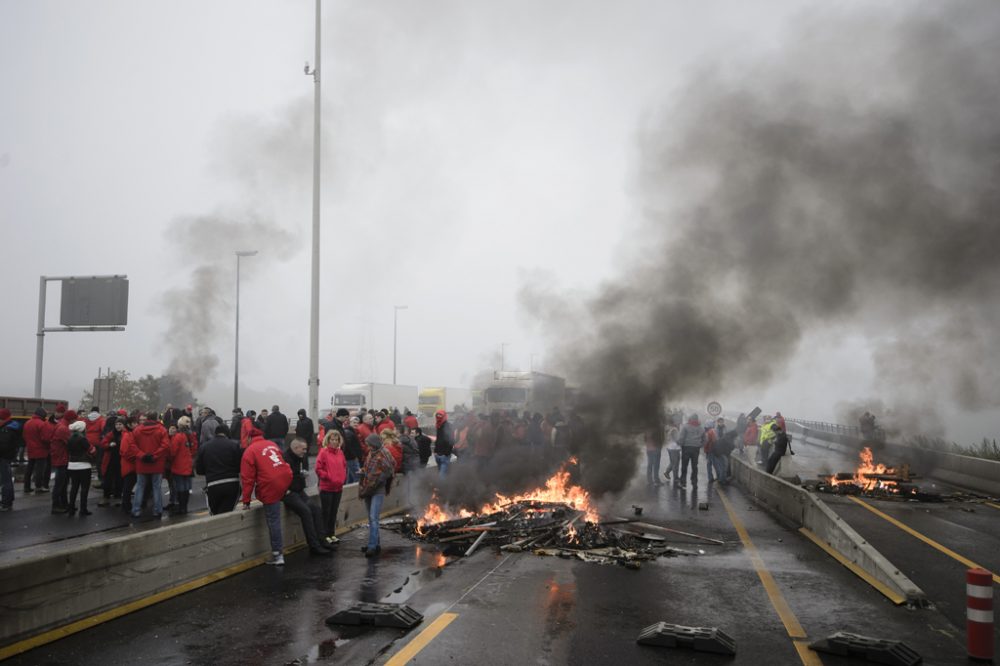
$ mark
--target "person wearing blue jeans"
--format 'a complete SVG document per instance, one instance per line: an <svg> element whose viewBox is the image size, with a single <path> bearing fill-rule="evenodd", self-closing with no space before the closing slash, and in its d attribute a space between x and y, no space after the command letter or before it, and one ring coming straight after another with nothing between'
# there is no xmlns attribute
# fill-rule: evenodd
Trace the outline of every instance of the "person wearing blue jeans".
<svg viewBox="0 0 1000 666"><path fill-rule="evenodd" d="M147 486L152 493L154 517L160 518L162 514L162 475L158 473L151 474L137 474L133 500L132 503L132 517L137 518L140 516Z"/></svg>
<svg viewBox="0 0 1000 666"><path fill-rule="evenodd" d="M347 475L346 484L357 483L360 475L360 462L356 459L354 460L347 460Z"/></svg>
<svg viewBox="0 0 1000 666"><path fill-rule="evenodd" d="M267 563L280 565L284 564L283 551L283 540L281 520L281 509L282 505L280 501L269 504L264 504L264 509L266 522L268 529L272 554L272 559Z"/></svg>
<svg viewBox="0 0 1000 666"><path fill-rule="evenodd" d="M448 469L450 465L450 455L441 455L435 454L434 456L438 470L439 476L442 480L446 477Z"/></svg>
<svg viewBox="0 0 1000 666"><path fill-rule="evenodd" d="M366 553L376 553L380 552L380 513L385 497L384 492L365 498L365 503L368 514L369 526L369 535Z"/></svg>

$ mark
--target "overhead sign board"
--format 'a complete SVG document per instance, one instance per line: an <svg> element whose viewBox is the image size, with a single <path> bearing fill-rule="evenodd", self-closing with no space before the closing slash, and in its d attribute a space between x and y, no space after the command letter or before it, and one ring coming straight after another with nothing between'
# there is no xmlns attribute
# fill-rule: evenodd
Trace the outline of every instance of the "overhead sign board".
<svg viewBox="0 0 1000 666"><path fill-rule="evenodd" d="M119 275L109 277L92 277L70 278L62 280L60 324L64 326L123 326L127 324L128 299L128 279Z"/></svg>

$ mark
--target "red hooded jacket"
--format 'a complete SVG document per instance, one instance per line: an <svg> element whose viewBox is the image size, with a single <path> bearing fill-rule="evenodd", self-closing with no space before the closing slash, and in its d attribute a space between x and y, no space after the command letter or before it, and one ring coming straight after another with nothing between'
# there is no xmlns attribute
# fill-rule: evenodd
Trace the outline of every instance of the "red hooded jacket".
<svg viewBox="0 0 1000 666"><path fill-rule="evenodd" d="M134 444L134 456L135 470L137 474L163 474L166 466L167 457L169 453L169 440L166 428L158 422L146 420L133 431L132 436ZM152 463L144 462L143 457L150 454L155 458Z"/></svg>
<svg viewBox="0 0 1000 666"><path fill-rule="evenodd" d="M70 435L69 425L76 420L76 414L72 411L68 411L56 424L51 440L50 446L51 464L53 468L58 467L64 467L68 466L69 460L69 455L67 445Z"/></svg>
<svg viewBox="0 0 1000 666"><path fill-rule="evenodd" d="M251 418L244 418L241 422L241 430L239 440L241 450L242 449L246 449L249 445L252 439L251 432L255 427Z"/></svg>
<svg viewBox="0 0 1000 666"><path fill-rule="evenodd" d="M327 492L341 492L346 479L347 472L346 459L341 448L325 447L320 449L315 462L315 469L319 484L320 491Z"/></svg>
<svg viewBox="0 0 1000 666"><path fill-rule="evenodd" d="M122 434L119 453L121 462L121 475L123 478L128 475L135 473L135 454L136 450L132 431L126 429Z"/></svg>
<svg viewBox="0 0 1000 666"><path fill-rule="evenodd" d="M376 433L381 434L384 430L391 429L395 429L395 425L393 421L387 417L381 421L376 428Z"/></svg>
<svg viewBox="0 0 1000 666"><path fill-rule="evenodd" d="M419 423L417 417L412 414L410 414L403 418L403 424L408 427L412 429L419 427Z"/></svg>
<svg viewBox="0 0 1000 666"><path fill-rule="evenodd" d="M243 454L240 474L243 492L243 504L249 504L252 491L263 504L274 504L282 499L292 482L292 471L290 465L286 462L279 447L269 440L263 438L258 431Z"/></svg>
<svg viewBox="0 0 1000 666"><path fill-rule="evenodd" d="M169 456L171 473L175 475L184 476L192 476L194 472L193 463L198 448L193 433L179 431L172 436L169 441Z"/></svg>
<svg viewBox="0 0 1000 666"><path fill-rule="evenodd" d="M95 420L91 420L89 415L85 420L86 428L86 436L91 446L96 448L100 443L102 437L102 433L105 425L105 419L99 415Z"/></svg>
<svg viewBox="0 0 1000 666"><path fill-rule="evenodd" d="M35 415L24 426L23 435L26 445L26 454L29 459L44 459L48 457L49 453L49 441L50 437L48 425L46 421L43 417Z"/></svg>

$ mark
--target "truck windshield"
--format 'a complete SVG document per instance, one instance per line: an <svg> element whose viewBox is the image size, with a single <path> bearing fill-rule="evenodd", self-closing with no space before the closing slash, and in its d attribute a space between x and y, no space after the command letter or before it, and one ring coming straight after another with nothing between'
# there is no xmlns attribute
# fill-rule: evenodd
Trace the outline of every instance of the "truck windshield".
<svg viewBox="0 0 1000 666"><path fill-rule="evenodd" d="M526 401L527 394L527 390L523 388L505 387L492 387L485 390L486 400L491 403L521 403Z"/></svg>
<svg viewBox="0 0 1000 666"><path fill-rule="evenodd" d="M418 405L436 405L440 403L440 397L437 395L427 395L425 396L420 396L418 399Z"/></svg>
<svg viewBox="0 0 1000 666"><path fill-rule="evenodd" d="M334 399L334 406L359 406L364 404L364 394L335 394Z"/></svg>

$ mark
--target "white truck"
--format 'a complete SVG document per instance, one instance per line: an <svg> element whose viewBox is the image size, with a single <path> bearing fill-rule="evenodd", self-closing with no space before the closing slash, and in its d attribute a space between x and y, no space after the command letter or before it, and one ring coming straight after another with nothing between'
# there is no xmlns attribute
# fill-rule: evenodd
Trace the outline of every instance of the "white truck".
<svg viewBox="0 0 1000 666"><path fill-rule="evenodd" d="M416 409L418 389L414 386L367 382L363 383L345 383L334 394L331 400L331 405L334 410L345 408L353 415L359 411L371 409L387 409L395 407L401 412L408 408L412 410Z"/></svg>
<svg viewBox="0 0 1000 666"><path fill-rule="evenodd" d="M546 414L557 407L564 408L566 399L566 383L564 378L537 372L517 371L495 371L492 382L483 391L484 409L487 413L512 410L520 414L526 411Z"/></svg>

